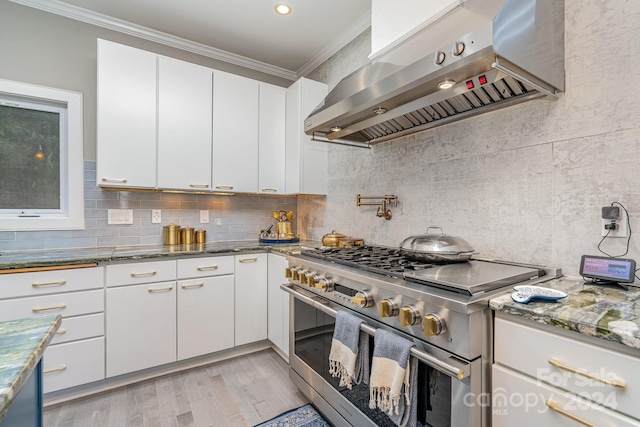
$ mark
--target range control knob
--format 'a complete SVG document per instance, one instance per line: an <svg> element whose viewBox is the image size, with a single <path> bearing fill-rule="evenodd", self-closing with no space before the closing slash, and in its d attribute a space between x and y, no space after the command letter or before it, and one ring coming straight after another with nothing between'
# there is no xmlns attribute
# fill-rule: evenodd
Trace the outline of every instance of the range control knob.
<svg viewBox="0 0 640 427"><path fill-rule="evenodd" d="M380 301L378 305L380 317L390 317L398 315L399 309L398 304L394 300L390 299L385 299Z"/></svg>
<svg viewBox="0 0 640 427"><path fill-rule="evenodd" d="M292 268L290 267L286 267L285 270L285 278L292 278Z"/></svg>
<svg viewBox="0 0 640 427"><path fill-rule="evenodd" d="M331 291L333 288L333 281L330 279L326 277L320 277L318 281L316 282L315 287L321 289L325 291Z"/></svg>
<svg viewBox="0 0 640 427"><path fill-rule="evenodd" d="M463 53L465 48L465 44L462 42L456 42L453 47L451 52L453 56L459 56Z"/></svg>
<svg viewBox="0 0 640 427"><path fill-rule="evenodd" d="M299 279L301 283L302 284L308 283L307 282L307 274L310 272L306 269L300 269L299 272Z"/></svg>
<svg viewBox="0 0 640 427"><path fill-rule="evenodd" d="M314 287L318 281L319 281L322 276L319 275L314 273L309 273L311 274L307 274L307 279L306 283L308 287Z"/></svg>
<svg viewBox="0 0 640 427"><path fill-rule="evenodd" d="M301 269L300 267L291 267L291 280L296 281L298 281L300 277L300 273Z"/></svg>
<svg viewBox="0 0 640 427"><path fill-rule="evenodd" d="M444 321L440 319L437 315L433 314L424 315L423 322L424 335L428 337L430 336L434 336L438 335L442 333L444 329Z"/></svg>
<svg viewBox="0 0 640 427"><path fill-rule="evenodd" d="M437 51L434 58L434 62L436 65L440 65L445 61L446 55L445 53L441 51Z"/></svg>
<svg viewBox="0 0 640 427"><path fill-rule="evenodd" d="M373 306L374 304L373 296L370 290L363 290L357 292L351 299L352 302L357 305L364 308Z"/></svg>
<svg viewBox="0 0 640 427"><path fill-rule="evenodd" d="M413 306L409 305L401 308L399 315L399 322L401 326L406 326L418 324L420 321L421 314L419 309Z"/></svg>

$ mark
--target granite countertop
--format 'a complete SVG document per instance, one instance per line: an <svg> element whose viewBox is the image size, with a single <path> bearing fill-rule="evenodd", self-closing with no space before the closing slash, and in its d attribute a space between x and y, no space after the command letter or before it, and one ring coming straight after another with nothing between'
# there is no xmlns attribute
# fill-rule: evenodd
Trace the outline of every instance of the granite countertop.
<svg viewBox="0 0 640 427"><path fill-rule="evenodd" d="M71 265L117 261L186 256L204 256L208 255L259 252L272 251L286 254L298 252L302 247L317 247L322 246L320 242L308 240L301 240L295 243L263 243L256 241L227 241L188 245L154 245L124 246L78 249L59 249L5 252L0 254L0 270L5 270Z"/></svg>
<svg viewBox="0 0 640 427"><path fill-rule="evenodd" d="M15 397L20 391L40 360L47 346L52 339L61 324L61 316L47 316L0 322L0 421L4 418Z"/></svg>
<svg viewBox="0 0 640 427"><path fill-rule="evenodd" d="M539 285L559 290L568 294L568 296L555 302L533 300L526 304L515 303L509 294L490 299L490 306L493 310L524 318L613 342L619 343L631 348L640 349L640 288L636 286L631 286L625 291L622 287L586 284L581 278L559 278Z"/></svg>

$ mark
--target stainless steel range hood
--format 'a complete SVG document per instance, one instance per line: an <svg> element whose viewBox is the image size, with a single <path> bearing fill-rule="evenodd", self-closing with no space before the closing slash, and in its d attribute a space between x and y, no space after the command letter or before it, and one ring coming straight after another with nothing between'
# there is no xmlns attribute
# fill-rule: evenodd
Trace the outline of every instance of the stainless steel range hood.
<svg viewBox="0 0 640 427"><path fill-rule="evenodd" d="M423 30L405 45L380 57L343 79L304 122L305 132L316 140L366 146L540 97L556 99L558 92L564 91L564 0L465 0L459 8ZM493 16L483 23L481 19L472 19L464 26L456 14L474 17L473 8L484 8ZM436 48L428 46L440 38L447 25L452 29L450 42ZM450 89L439 89L437 85L446 81L454 82Z"/></svg>

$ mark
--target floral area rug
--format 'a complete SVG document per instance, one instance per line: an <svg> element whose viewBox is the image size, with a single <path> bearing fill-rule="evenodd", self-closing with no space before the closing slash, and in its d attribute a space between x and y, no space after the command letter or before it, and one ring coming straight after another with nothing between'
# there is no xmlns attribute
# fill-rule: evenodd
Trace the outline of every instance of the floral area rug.
<svg viewBox="0 0 640 427"><path fill-rule="evenodd" d="M285 412L272 419L259 424L253 427L328 427L330 426L315 409L310 403L305 405Z"/></svg>

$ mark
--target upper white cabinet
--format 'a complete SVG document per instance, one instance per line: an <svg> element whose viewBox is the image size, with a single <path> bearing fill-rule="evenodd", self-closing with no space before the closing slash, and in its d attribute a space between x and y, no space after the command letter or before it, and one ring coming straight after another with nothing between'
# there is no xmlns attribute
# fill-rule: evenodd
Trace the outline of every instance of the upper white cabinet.
<svg viewBox="0 0 640 427"><path fill-rule="evenodd" d="M259 82L254 80L222 72L215 71L213 79L213 175L212 190L218 192L237 192L256 193L258 188L258 146Z"/></svg>
<svg viewBox="0 0 640 427"><path fill-rule="evenodd" d="M166 189L197 190L209 190L211 186L212 140L212 69L171 58L159 56L158 64L158 187Z"/></svg>
<svg viewBox="0 0 640 427"><path fill-rule="evenodd" d="M304 78L301 78L287 89L286 102L286 194L327 194L328 160L327 143L314 141L304 133L303 121L324 98L327 94L327 85Z"/></svg>
<svg viewBox="0 0 640 427"><path fill-rule="evenodd" d="M97 130L97 176L98 186L155 188L156 184L156 151L157 59L156 54L98 39Z"/></svg>
<svg viewBox="0 0 640 427"><path fill-rule="evenodd" d="M259 88L259 148L258 171L259 175L258 186L258 192L266 194L284 194L285 190L285 128L286 106L286 89L281 87L268 84L260 83Z"/></svg>

